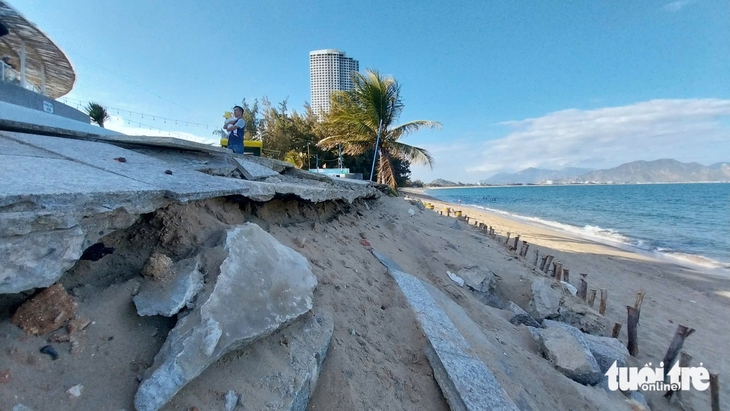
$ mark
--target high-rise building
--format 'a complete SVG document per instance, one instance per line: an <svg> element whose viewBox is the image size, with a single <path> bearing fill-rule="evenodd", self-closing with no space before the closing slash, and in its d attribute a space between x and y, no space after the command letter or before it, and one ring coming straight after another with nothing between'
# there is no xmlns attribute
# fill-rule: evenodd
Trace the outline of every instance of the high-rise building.
<svg viewBox="0 0 730 411"><path fill-rule="evenodd" d="M346 53L335 49L325 49L310 52L310 77L311 105L314 112L318 115L329 111L330 105L330 96L332 92L339 90L346 91L354 89L350 73L359 71L359 62L350 57L346 57Z"/></svg>

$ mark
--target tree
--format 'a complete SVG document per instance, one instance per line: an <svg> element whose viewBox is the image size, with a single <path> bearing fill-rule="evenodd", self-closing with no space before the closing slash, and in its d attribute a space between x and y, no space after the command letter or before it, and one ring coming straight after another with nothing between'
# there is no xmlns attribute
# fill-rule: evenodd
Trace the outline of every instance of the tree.
<svg viewBox="0 0 730 411"><path fill-rule="evenodd" d="M106 109L101 105L97 103L93 102L89 102L85 109L86 114L90 117L91 121L92 121L104 129L104 124L110 117Z"/></svg>
<svg viewBox="0 0 730 411"><path fill-rule="evenodd" d="M425 149L409 145L398 141L401 137L425 127L432 128L441 128L440 123L428 120L411 121L397 126L395 124L404 107L400 94L400 86L394 78L382 76L378 71L368 69L366 74L353 73L354 90L336 93L332 96L329 113L324 116L324 125L327 137L323 138L318 144L325 149L332 149L342 144L344 154L357 156L375 147L379 126L382 120L381 136L378 151L377 176L378 182L386 184L396 189L398 172L394 169L394 163L397 159L412 163L422 164L433 167L434 160Z"/></svg>

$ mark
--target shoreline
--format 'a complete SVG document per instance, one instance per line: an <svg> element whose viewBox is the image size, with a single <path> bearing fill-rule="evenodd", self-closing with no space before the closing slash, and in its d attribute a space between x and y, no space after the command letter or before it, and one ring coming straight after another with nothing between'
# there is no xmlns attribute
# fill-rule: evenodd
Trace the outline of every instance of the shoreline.
<svg viewBox="0 0 730 411"><path fill-rule="evenodd" d="M436 206L436 211L445 206L453 208L457 207L470 210L470 216L479 215L473 219L482 222L490 221L489 224L494 226L496 234L504 235L529 228L540 231L543 236L552 235L558 237L562 237L565 242L586 241L594 244L593 251L602 254L617 256L624 258L636 258L643 261L647 260L659 264L675 265L681 269L692 270L698 274L725 279L730 279L730 270L721 266L712 267L701 263L694 263L683 258L655 251L645 250L629 244L571 231L553 225L527 219L536 217L513 215L505 211L488 209L484 207L449 202L426 194L426 188L404 188L400 190L412 196L428 200ZM558 242L548 242L542 241L538 238L532 238L531 244L540 245L563 251L575 251L571 249L563 249ZM701 255L696 255L700 258L707 259L713 264L725 264ZM555 224L565 224L556 221ZM695 256L692 254L686 254L682 255ZM498 223L491 223L495 219ZM618 249L621 253L615 253Z"/></svg>

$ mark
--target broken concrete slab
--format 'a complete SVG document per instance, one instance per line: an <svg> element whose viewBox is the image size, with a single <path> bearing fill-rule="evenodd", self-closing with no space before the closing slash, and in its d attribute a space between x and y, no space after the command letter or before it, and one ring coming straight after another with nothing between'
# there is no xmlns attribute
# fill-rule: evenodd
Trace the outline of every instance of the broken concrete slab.
<svg viewBox="0 0 730 411"><path fill-rule="evenodd" d="M280 176L280 174L270 168L244 158L232 157L232 162L247 180L255 181L258 180L263 180L269 177Z"/></svg>
<svg viewBox="0 0 730 411"><path fill-rule="evenodd" d="M529 304L529 312L537 321L547 318L551 318L557 316L559 312L560 303L562 298L562 290L553 288L555 282L550 279L543 277L539 277L532 282L531 288L533 296Z"/></svg>
<svg viewBox="0 0 730 411"><path fill-rule="evenodd" d="M247 161L256 163L263 166L273 170L278 173L281 173L285 171L290 172L298 172L310 174L314 174L307 171L297 169L293 164L286 162L274 159L264 157L252 156L243 156Z"/></svg>
<svg viewBox="0 0 730 411"><path fill-rule="evenodd" d="M569 324L577 328L586 333L596 335L600 335L604 334L606 330L610 329L614 325L605 316L601 315L595 310L589 306L582 300L574 296L568 295L564 295L560 307L558 311L559 315L555 318L561 322Z"/></svg>
<svg viewBox="0 0 730 411"><path fill-rule="evenodd" d="M615 361L618 367L624 367L628 365L628 360L630 355L627 348L616 338L596 336L588 334L582 334L585 340L589 349L598 363L602 373L606 373Z"/></svg>
<svg viewBox="0 0 730 411"><path fill-rule="evenodd" d="M295 251L283 245L255 224L247 223L228 231L224 247L228 255L222 264L213 289L204 297L199 299L200 303L191 313L180 320L169 334L146 378L142 381L135 397L135 405L138 411L157 410L166 403L182 388L223 355L267 335L304 314L312 308L313 290L317 283L307 260Z"/></svg>
<svg viewBox="0 0 730 411"><path fill-rule="evenodd" d="M452 410L519 410L484 363L472 355L470 346L447 315L437 304L423 283L416 278L399 270L398 264L373 249L373 254L388 268L414 311L428 340L426 354L434 371L434 375Z"/></svg>
<svg viewBox="0 0 730 411"><path fill-rule="evenodd" d="M541 330L539 344L541 353L552 363L555 368L567 377L583 385L594 385L600 382L602 375L601 371L590 351L585 348L577 338L566 329L555 327L552 327Z"/></svg>
<svg viewBox="0 0 730 411"><path fill-rule="evenodd" d="M567 332L579 343L583 350L587 354L588 361L596 371L605 373L594 356L587 338L593 337L588 334L584 334L581 330L568 324L563 323L559 321L547 320L546 318L542 323L545 329L558 328ZM604 343L600 340L596 339L594 341L596 345ZM593 385L597 384L599 382L595 382L590 384ZM602 354L606 350L601 350ZM607 364L609 368L612 364Z"/></svg>
<svg viewBox="0 0 730 411"><path fill-rule="evenodd" d="M466 285L475 291L484 292L490 292L494 289L496 281L495 275L490 269L474 266L476 267L468 267L460 269L456 274L458 276L464 279Z"/></svg>
<svg viewBox="0 0 730 411"><path fill-rule="evenodd" d="M166 197L173 198L179 201L190 201L199 199L245 193L245 187L238 184L238 180L218 178L193 170L185 168L179 169L163 161L133 151L109 144L91 141L86 141L63 138L15 133L4 133L4 137L52 152L72 161L90 166L96 169L92 175L102 170L139 182L146 184L158 190L163 190ZM122 157L125 161L118 161Z"/></svg>
<svg viewBox="0 0 730 411"><path fill-rule="evenodd" d="M56 284L47 288L21 305L11 319L11 322L22 329L28 334L35 335L43 335L56 330L62 327L74 316L78 306L77 302L69 295L61 284Z"/></svg>
<svg viewBox="0 0 730 411"><path fill-rule="evenodd" d="M537 321L518 305L511 301L509 301L505 308L512 312L515 315L508 321L514 325L524 325L531 329L531 333L533 328L540 328L541 326Z"/></svg>
<svg viewBox="0 0 730 411"><path fill-rule="evenodd" d="M164 408L169 409L188 409L195 406L202 410L211 408L210 404L222 403L218 391L232 390L239 394L239 409L261 410L274 409L292 411L304 411L316 387L320 371L327 355L333 331L334 321L331 313L316 308L284 328L245 347L225 355L179 392ZM210 390L211 386L215 387L215 391Z"/></svg>
<svg viewBox="0 0 730 411"><path fill-rule="evenodd" d="M176 314L190 303L203 287L203 276L199 269L199 263L196 257L179 261L171 266L163 273L155 279L151 278L146 279L141 285L138 293L133 299L139 316L161 315L169 317Z"/></svg>

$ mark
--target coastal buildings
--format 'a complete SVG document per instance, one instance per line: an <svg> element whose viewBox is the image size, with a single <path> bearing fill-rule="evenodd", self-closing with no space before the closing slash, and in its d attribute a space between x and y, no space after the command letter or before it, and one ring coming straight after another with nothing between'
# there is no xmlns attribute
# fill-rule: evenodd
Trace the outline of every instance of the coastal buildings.
<svg viewBox="0 0 730 411"><path fill-rule="evenodd" d="M313 110L318 116L329 110L329 104L330 94L334 91L340 90L345 91L350 90L354 87L351 78L351 73L359 70L359 62L351 57L347 57L345 52L334 49L325 49L310 52L310 77L311 105Z"/></svg>

